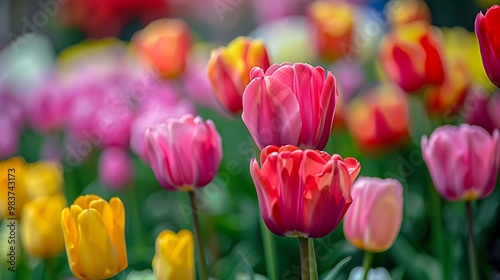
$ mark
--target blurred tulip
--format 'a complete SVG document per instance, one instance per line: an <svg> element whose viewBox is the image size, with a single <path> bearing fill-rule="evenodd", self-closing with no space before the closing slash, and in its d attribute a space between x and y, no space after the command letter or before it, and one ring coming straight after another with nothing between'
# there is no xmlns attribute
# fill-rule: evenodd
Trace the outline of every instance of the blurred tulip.
<svg viewBox="0 0 500 280"><path fill-rule="evenodd" d="M430 116L438 116L444 118L458 113L463 104L471 82L468 66L464 61L452 60L447 63L446 77L443 84L426 89L424 97L427 110Z"/></svg>
<svg viewBox="0 0 500 280"><path fill-rule="evenodd" d="M311 44L313 37L310 30L309 20L304 16L293 16L262 24L250 32L249 36L256 38L260 38L265 42L267 53L274 63L293 62L291 63L300 62L311 63L317 59L313 44Z"/></svg>
<svg viewBox="0 0 500 280"><path fill-rule="evenodd" d="M273 64L266 72L260 68L254 68L251 72L251 80L243 95L243 110L242 119L260 150L269 145L283 146L288 144L305 148L322 149L327 145L331 130L338 96L336 80L330 71L326 71L322 68L301 63L293 64Z"/></svg>
<svg viewBox="0 0 500 280"><path fill-rule="evenodd" d="M350 194L351 185L360 171L360 163L352 157L343 159L338 155L331 156L326 153L315 150L302 150L294 146L282 146L284 147L269 146L262 150L260 159L261 163L261 168L254 157L250 162L250 172L257 191L262 217L268 229L276 235L289 236L297 236L309 238L321 238L332 232L338 225L352 201Z"/></svg>
<svg viewBox="0 0 500 280"><path fill-rule="evenodd" d="M431 14L427 5L425 1L419 0L392 0L387 2L385 6L385 13L391 26L395 27L400 26L416 21L422 20L431 23Z"/></svg>
<svg viewBox="0 0 500 280"><path fill-rule="evenodd" d="M196 280L196 273L194 263L194 238L192 233L187 230L180 230L177 234L169 230L163 230L158 236L156 240L155 251L155 255L152 262L153 269L157 280L181 279L192 280Z"/></svg>
<svg viewBox="0 0 500 280"><path fill-rule="evenodd" d="M131 41L132 45L136 48L139 58L156 70L159 75L165 78L175 78L184 72L187 57L190 47L190 31L188 26L182 19L160 19L151 23L142 30L138 31L133 37Z"/></svg>
<svg viewBox="0 0 500 280"><path fill-rule="evenodd" d="M0 220L10 217L14 217L19 218L24 204L27 200L27 196L24 181L24 172L26 167L26 163L22 157L14 157L4 161L0 161L0 184L4 187L3 191L0 191Z"/></svg>
<svg viewBox="0 0 500 280"><path fill-rule="evenodd" d="M316 49L320 56L328 60L334 60L342 56L349 55L351 51L354 28L354 23L355 13L354 8L351 4L343 2L314 1L309 5L308 13L312 25Z"/></svg>
<svg viewBox="0 0 500 280"><path fill-rule="evenodd" d="M196 187L202 187L208 184L216 174L219 168L222 157L222 149L221 138L214 125L211 120L204 121L201 117L195 117L191 115L187 115L179 119L168 119L160 124L148 127L144 134L146 146L147 157L150 164L159 183L165 188L169 190L192 190Z"/></svg>
<svg viewBox="0 0 500 280"><path fill-rule="evenodd" d="M212 52L207 68L207 74L216 97L220 104L228 111L232 113L239 114L242 109L242 95L245 88L250 80L250 72L253 67L259 67L265 70L269 67L270 63L264 43L259 40L255 40L245 37L238 37L232 41L225 47L220 47Z"/></svg>
<svg viewBox="0 0 500 280"><path fill-rule="evenodd" d="M62 193L64 185L63 169L60 163L49 161L39 161L34 163L29 164L25 167L23 175L25 187L29 198L33 199L44 196L53 196L57 194Z"/></svg>
<svg viewBox="0 0 500 280"><path fill-rule="evenodd" d="M394 179L384 179L368 177L360 177L353 185L350 192L352 197L353 202L346 214L344 220L344 234L349 242L355 246L366 251L373 252L383 252L390 248L394 242L399 232L401 226L403 215L403 191L401 183Z"/></svg>
<svg viewBox="0 0 500 280"><path fill-rule="evenodd" d="M457 127L449 125L439 127L433 132L429 138L422 136L422 154L437 191L444 198L451 201L463 200L468 201L485 198L493 192L496 183L499 170L500 150L499 131L495 130L492 135L482 128L477 126L472 126L468 124L462 124Z"/></svg>
<svg viewBox="0 0 500 280"><path fill-rule="evenodd" d="M500 123L497 125L493 119L493 112L497 112L500 105L500 98L496 97L495 99L491 98L490 97L484 88L480 86L475 86L472 90L470 95L469 95L464 103L464 109L465 121L470 124L482 127L490 133L492 133L496 128L500 129Z"/></svg>
<svg viewBox="0 0 500 280"><path fill-rule="evenodd" d="M488 77L481 61L481 55L478 40L475 34L459 26L450 28L441 27L444 44L444 50L448 63L465 64L467 68L466 71L470 73L471 79L473 83L481 85L490 91L496 88L491 82ZM452 74L447 73L448 76Z"/></svg>
<svg viewBox="0 0 500 280"><path fill-rule="evenodd" d="M368 272L366 280L392 280L393 278L389 272L384 268L383 267L379 267L377 268L371 268ZM359 266L357 267L356 267L350 272L348 280L363 280L365 268L360 266Z"/></svg>
<svg viewBox="0 0 500 280"><path fill-rule="evenodd" d="M384 84L375 87L368 92L356 98L347 105L345 117L347 122L348 127L354 139L361 148L367 152L379 152L384 148L389 148L402 143L409 139L409 103L408 98L404 92L396 85L392 84Z"/></svg>
<svg viewBox="0 0 500 280"><path fill-rule="evenodd" d="M430 84L438 85L444 82L445 77L443 61L443 55L442 44L437 33L429 23L424 21L417 21L402 26L398 26L384 37L380 45L379 56L383 67L389 79L397 83L405 91L411 93L419 90L424 86Z"/></svg>
<svg viewBox="0 0 500 280"><path fill-rule="evenodd" d="M58 16L62 24L72 27L76 27L82 29L88 37L95 37L100 38L110 36L118 36L127 23L137 18L144 24L152 20L166 16L167 10L167 2L162 0L108 0L104 2L97 0L73 0L65 2L60 1L52 5L46 4L46 10ZM61 12L57 13L60 7Z"/></svg>
<svg viewBox="0 0 500 280"><path fill-rule="evenodd" d="M269 5L269 2L265 0L249 0L253 5L254 10L254 14L258 22L269 22L278 20L289 17L295 14L299 14L301 9L301 4L305 3L309 0L278 0L273 2L272 9Z"/></svg>
<svg viewBox="0 0 500 280"><path fill-rule="evenodd" d="M64 242L62 230L60 226L62 210L67 206L66 198L62 193L55 196L49 196L39 197L26 203L23 208L23 217L21 221L21 238L23 247L30 256L43 259L55 257L64 251Z"/></svg>
<svg viewBox="0 0 500 280"><path fill-rule="evenodd" d="M18 128L14 126L9 116L5 116L0 114L0 131L2 131L2 137L0 137L0 160L8 158L15 155L18 152L20 139L20 133Z"/></svg>
<svg viewBox="0 0 500 280"><path fill-rule="evenodd" d="M134 168L132 159L126 150L118 147L108 147L102 151L99 160L99 178L103 185L111 189L119 190L127 186L132 182L134 174Z"/></svg>
<svg viewBox="0 0 500 280"><path fill-rule="evenodd" d="M499 87L500 87L500 14L500 5L494 5L487 10L484 16L481 11L478 14L475 21L475 31L478 38L483 64L487 74L492 83Z"/></svg>
<svg viewBox="0 0 500 280"><path fill-rule="evenodd" d="M78 197L69 208L64 208L61 215L61 223L69 266L72 272L77 278L84 279L105 279L113 277L128 267L127 254L125 240L125 210L122 201L116 197L110 199L109 203L98 196L93 194L86 195Z"/></svg>

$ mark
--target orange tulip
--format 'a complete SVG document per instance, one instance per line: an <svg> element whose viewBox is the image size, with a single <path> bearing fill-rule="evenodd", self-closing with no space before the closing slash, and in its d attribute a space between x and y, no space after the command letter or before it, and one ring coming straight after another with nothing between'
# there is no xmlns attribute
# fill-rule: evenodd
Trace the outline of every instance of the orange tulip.
<svg viewBox="0 0 500 280"><path fill-rule="evenodd" d="M179 19L159 19L147 25L144 29L137 32L133 37L131 43L136 48L139 59L156 70L159 75L166 78L175 78L184 72L187 56L190 46L190 33L189 28L183 20Z"/></svg>

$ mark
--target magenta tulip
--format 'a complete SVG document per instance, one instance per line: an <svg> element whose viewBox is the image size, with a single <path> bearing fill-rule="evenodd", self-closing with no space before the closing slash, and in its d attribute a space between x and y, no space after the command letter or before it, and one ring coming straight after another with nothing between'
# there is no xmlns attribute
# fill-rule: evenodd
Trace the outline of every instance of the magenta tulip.
<svg viewBox="0 0 500 280"><path fill-rule="evenodd" d="M296 236L310 238L321 238L332 232L337 226L352 202L350 194L351 185L360 171L360 163L352 157L343 159L338 155L331 156L325 152L314 150L302 150L294 146L288 145L283 147L269 146L261 151L261 168L254 157L250 162L250 172L256 188L262 216L266 225L273 234L284 236Z"/></svg>
<svg viewBox="0 0 500 280"><path fill-rule="evenodd" d="M134 174L134 168L132 159L126 150L122 148L118 147L108 147L103 150L100 156L99 161L99 177L104 186L109 187L107 188L118 190L128 186L132 182Z"/></svg>
<svg viewBox="0 0 500 280"><path fill-rule="evenodd" d="M272 65L265 73L263 69L256 67L251 70L251 81L246 88L243 94L243 108L242 119L260 150L269 145L281 146L286 145L294 145L302 148L323 149L327 144L331 130L338 95L335 77L329 72L320 67L313 67L307 64L299 63L293 64L286 63Z"/></svg>
<svg viewBox="0 0 500 280"><path fill-rule="evenodd" d="M399 232L401 226L403 214L403 197L402 186L399 181L392 179L382 179L378 178L362 177L357 180L353 185L351 189L351 194L353 201L344 218L344 234L348 241L355 246L366 251L373 252L383 252L390 248L394 242Z"/></svg>
<svg viewBox="0 0 500 280"><path fill-rule="evenodd" d="M475 21L475 32L478 38L483 64L487 74L492 83L499 87L500 87L500 5L494 5L488 9L484 16L481 11L478 14Z"/></svg>
<svg viewBox="0 0 500 280"><path fill-rule="evenodd" d="M192 190L196 187L202 187L208 184L217 173L222 157L221 138L212 121L208 120L206 122L200 117L195 117L191 115L187 115L179 119L168 119L164 122L160 124L148 127L145 132L146 153L150 164L159 183L165 188L169 190Z"/></svg>
<svg viewBox="0 0 500 280"><path fill-rule="evenodd" d="M453 201L463 200L467 201L485 198L493 192L496 183L499 170L500 150L499 131L495 130L492 135L482 128L478 126L472 126L468 124L462 124L458 127L447 125L438 128L433 132L429 138L423 135L422 142L422 153L437 191L441 196L448 200Z"/></svg>

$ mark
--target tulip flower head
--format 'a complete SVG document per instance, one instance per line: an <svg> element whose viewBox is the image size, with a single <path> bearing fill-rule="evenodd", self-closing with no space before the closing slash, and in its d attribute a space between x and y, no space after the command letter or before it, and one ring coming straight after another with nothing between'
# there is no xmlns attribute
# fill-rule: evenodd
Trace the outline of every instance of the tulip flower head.
<svg viewBox="0 0 500 280"><path fill-rule="evenodd" d="M177 234L169 230L163 230L156 239L155 254L152 263L153 270L157 280L179 279L194 280L196 279L196 275L194 263L194 238L192 233L187 230L180 230Z"/></svg>
<svg viewBox="0 0 500 280"><path fill-rule="evenodd" d="M222 149L221 138L214 125L211 120L204 121L201 117L195 117L191 115L186 115L179 119L171 118L160 124L148 127L144 133L147 155L150 164L159 183L165 188L169 190L192 190L196 187L202 187L208 184L216 174L219 168L222 157Z"/></svg>
<svg viewBox="0 0 500 280"><path fill-rule="evenodd" d="M61 216L61 223L69 266L72 272L77 278L84 279L105 279L113 277L122 271L128 266L127 255L125 240L125 213L124 206L121 200L117 197L111 198L109 202L93 194L78 197L70 207L63 210Z"/></svg>
<svg viewBox="0 0 500 280"><path fill-rule="evenodd" d="M332 126L338 94L335 78L330 71L326 71L322 68L300 63L293 64L286 63L273 65L266 71L257 67L251 70L251 80L243 95L243 108L242 119L258 147L262 149L269 145L281 146L290 145L313 149L323 149L328 141Z"/></svg>
<svg viewBox="0 0 500 280"><path fill-rule="evenodd" d="M259 67L265 70L270 66L269 58L264 43L260 40L255 40L245 37L238 37L232 41L225 47L220 47L212 52L207 68L207 73L216 98L223 108L232 113L240 113L242 109L242 95L245 88L250 80L250 72L253 67Z"/></svg>
<svg viewBox="0 0 500 280"><path fill-rule="evenodd" d="M49 196L39 197L26 203L23 208L23 219L21 219L21 235L23 247L29 255L35 257L43 259L51 258L56 256L64 251L64 242L63 233L60 226L61 220L61 213L63 208L67 206L66 200L63 194L59 194L54 196Z"/></svg>
<svg viewBox="0 0 500 280"><path fill-rule="evenodd" d="M344 233L348 241L355 246L361 249L372 252L382 252L390 248L398 235L401 226L403 214L403 195L402 186L399 181L392 179L385 179L365 177L360 177L353 185L351 189L351 194L353 201L344 218Z"/></svg>
<svg viewBox="0 0 500 280"><path fill-rule="evenodd" d="M499 87L500 87L500 5L494 5L487 10L484 16L481 11L478 14L475 21L475 31L478 38L483 64L487 74L492 83Z"/></svg>
<svg viewBox="0 0 500 280"><path fill-rule="evenodd" d="M24 171L24 182L29 199L34 199L38 197L49 196L53 196L62 192L64 187L63 168L61 164L57 162L46 160L48 161L40 161L33 163L27 165Z"/></svg>
<svg viewBox="0 0 500 280"><path fill-rule="evenodd" d="M437 33L429 23L424 21L416 21L396 28L386 35L381 42L380 47L380 55L381 63L389 79L395 82L404 90L410 93L417 91L426 85L431 84L437 85L442 83L445 79L445 75L443 63L443 53L441 41Z"/></svg>
<svg viewBox="0 0 500 280"><path fill-rule="evenodd" d="M134 167L132 159L126 150L118 147L109 147L102 151L99 160L99 177L103 185L111 189L119 190L125 187L133 180L134 172Z"/></svg>
<svg viewBox="0 0 500 280"><path fill-rule="evenodd" d="M500 152L499 130L495 130L492 135L482 128L477 126L472 126L468 124L462 124L458 127L449 125L439 127L433 132L429 138L422 136L422 153L437 191L442 197L450 201L456 201L463 200L468 201L485 198L493 192L496 183L499 170Z"/></svg>
<svg viewBox="0 0 500 280"><path fill-rule="evenodd" d="M260 159L261 163L260 167L255 158L250 161L250 172L256 188L262 216L266 225L273 234L284 236L299 236L309 238L321 238L332 232L340 222L352 201L350 194L351 185L360 171L360 163L352 157L343 159L338 155L331 156L324 152L313 150L302 150L294 146L289 145L281 147L269 146L262 150Z"/></svg>
<svg viewBox="0 0 500 280"><path fill-rule="evenodd" d="M190 33L189 28L183 20L179 19L167 19L163 18L152 22L142 30L137 32L132 39L132 44L136 47L139 58L149 65L153 67L160 76L167 78L175 78L184 72L186 61L190 46Z"/></svg>

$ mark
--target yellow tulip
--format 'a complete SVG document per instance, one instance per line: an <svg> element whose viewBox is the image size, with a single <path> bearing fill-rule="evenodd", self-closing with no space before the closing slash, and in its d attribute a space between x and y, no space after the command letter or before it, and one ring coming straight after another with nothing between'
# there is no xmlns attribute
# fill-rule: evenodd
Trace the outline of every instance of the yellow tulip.
<svg viewBox="0 0 500 280"><path fill-rule="evenodd" d="M26 203L23 208L23 217L21 221L21 240L24 248L29 255L44 259L53 257L64 251L64 241L62 231L59 226L60 222L61 212L67 204L64 195L60 194L52 197L48 196L40 197L32 201Z"/></svg>
<svg viewBox="0 0 500 280"><path fill-rule="evenodd" d="M119 198L115 197L110 199L109 203L97 195L91 194L78 197L70 207L64 209L61 215L61 221L69 266L73 274L77 277L83 279L104 279L113 277L125 269L128 265L126 249L124 229L125 225L125 212L123 203Z"/></svg>
<svg viewBox="0 0 500 280"><path fill-rule="evenodd" d="M24 182L27 193L30 199L34 199L38 197L47 196L53 196L61 192L63 187L63 172L62 167L59 163L50 161L40 161L27 165L24 174Z"/></svg>
<svg viewBox="0 0 500 280"><path fill-rule="evenodd" d="M23 205L26 200L26 192L23 180L24 176L23 173L27 164L22 157L14 157L0 163L0 186L2 186L0 193L0 220L7 218L17 218L20 216Z"/></svg>
<svg viewBox="0 0 500 280"><path fill-rule="evenodd" d="M181 230L176 234L169 230L163 230L156 239L156 244L155 255L152 264L155 275L157 280L170 279L183 279L187 280L196 278L194 262L194 241L193 234L187 230Z"/></svg>

